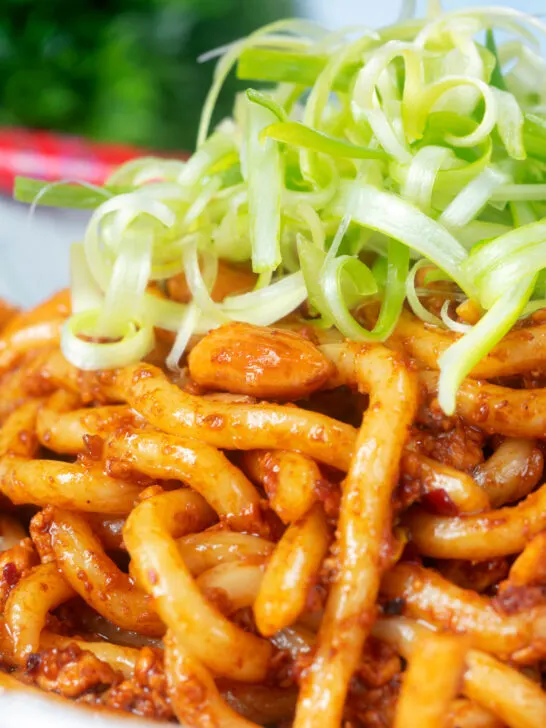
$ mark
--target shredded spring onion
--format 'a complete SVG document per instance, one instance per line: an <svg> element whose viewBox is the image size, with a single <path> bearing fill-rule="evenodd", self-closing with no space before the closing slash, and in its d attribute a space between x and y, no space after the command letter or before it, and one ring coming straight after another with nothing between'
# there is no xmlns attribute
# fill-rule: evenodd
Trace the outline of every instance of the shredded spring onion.
<svg viewBox="0 0 546 728"><path fill-rule="evenodd" d="M71 245L70 254L70 271L71 293L71 308L73 313L79 313L87 310L100 308L102 300L102 292L91 274L86 258L84 249L82 243L75 243Z"/></svg>
<svg viewBox="0 0 546 728"><path fill-rule="evenodd" d="M398 23L375 32L354 27L333 33L301 20L278 21L203 57L220 59L202 115L197 150L187 161L148 157L124 164L101 188L65 180L53 184L18 177L13 196L24 203L94 209L83 242L72 247L71 264L73 315L62 332L62 349L69 360L84 370L117 367L143 358L154 346L154 328L168 329L177 335L166 365L176 370L191 338L231 320L270 326L307 304L298 314L312 325L336 328L351 339L382 341L393 332L405 302L421 320L462 335L440 360L439 401L446 412L453 412L460 382L518 319L544 306L546 271L546 64L539 54L539 34L546 32L543 21L508 8L488 7L443 13L438 0L429 0L425 18L415 19L416 2L405 0ZM259 275L254 291L217 301L211 295L220 260L245 264ZM235 100L233 116L208 133L214 107L223 82L234 66L239 79L277 84L266 91L250 89ZM184 305L158 294L165 280L176 274L184 274L193 300ZM450 303L468 298L485 312L476 326L464 324L450 317ZM429 310L430 281L445 281L440 317ZM416 274L426 268L424 288L416 287ZM369 311L378 312L375 326L366 329Z"/></svg>
<svg viewBox="0 0 546 728"><path fill-rule="evenodd" d="M459 387L464 378L481 359L493 348L512 327L528 302L534 287L536 276L528 277L502 294L469 333L465 335L448 349L440 358L440 363L442 374L440 379L438 396L441 407L448 414L453 414L455 407L456 394Z"/></svg>
<svg viewBox="0 0 546 728"><path fill-rule="evenodd" d="M407 175L402 187L402 194L405 199L419 207L423 212L430 213L432 209L432 197L435 184L437 180L438 174L443 167L453 156L453 152L448 148L431 145L422 148L415 154L407 171Z"/></svg>
<svg viewBox="0 0 546 728"><path fill-rule="evenodd" d="M274 121L275 117L271 110L249 99L246 108L247 123L246 138L246 159L250 237L252 248L252 266L254 271L260 273L275 270L281 262L280 242L282 166L281 157L277 142L267 139L262 142L260 138L262 131Z"/></svg>
<svg viewBox="0 0 546 728"><path fill-rule="evenodd" d="M61 336L61 345L63 352L69 361L82 370L91 370L117 368L123 366L129 361L138 361L148 354L154 347L154 334L151 326L139 321L128 321L117 340L97 342L95 333L101 313L100 309L89 309L75 314L64 325Z"/></svg>
<svg viewBox="0 0 546 728"><path fill-rule="evenodd" d="M123 192L123 188L108 186L101 187L84 182L70 181L58 181L48 183L31 178L19 176L15 178L13 193L14 199L20 202L36 205L66 208L92 209L98 206L107 199Z"/></svg>
<svg viewBox="0 0 546 728"><path fill-rule="evenodd" d="M443 212L439 220L446 228L459 228L463 227L473 220L485 206L494 193L507 180L504 174L492 167L487 167L481 174L470 182L457 196Z"/></svg>
<svg viewBox="0 0 546 728"><path fill-rule="evenodd" d="M450 317L449 312L449 308L451 301L446 300L442 306L440 313L441 320L447 328L454 332L464 334L469 332L473 329L471 325L456 321Z"/></svg>
<svg viewBox="0 0 546 728"><path fill-rule="evenodd" d="M166 363L167 367L173 371L179 370L179 363L191 337L195 332L199 319L199 309L196 303L191 302L187 308L181 320L173 346L167 358Z"/></svg>
<svg viewBox="0 0 546 728"><path fill-rule="evenodd" d="M415 283L415 279L417 274L420 270L429 266L427 259L421 259L414 264L406 280L406 296L408 303L414 314L427 323L437 326L442 326L442 320L427 309L421 302L418 295Z"/></svg>

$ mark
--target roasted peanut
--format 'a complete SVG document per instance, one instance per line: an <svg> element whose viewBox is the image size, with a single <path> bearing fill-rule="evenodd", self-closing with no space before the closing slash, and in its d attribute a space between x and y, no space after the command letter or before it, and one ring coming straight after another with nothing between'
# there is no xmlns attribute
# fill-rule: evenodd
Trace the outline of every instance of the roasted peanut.
<svg viewBox="0 0 546 728"><path fill-rule="evenodd" d="M188 362L191 376L200 385L214 389L266 398L294 400L305 397L321 387L332 373L333 366L311 342L297 334L286 330L254 326L242 323L231 323L211 332L191 351Z"/></svg>

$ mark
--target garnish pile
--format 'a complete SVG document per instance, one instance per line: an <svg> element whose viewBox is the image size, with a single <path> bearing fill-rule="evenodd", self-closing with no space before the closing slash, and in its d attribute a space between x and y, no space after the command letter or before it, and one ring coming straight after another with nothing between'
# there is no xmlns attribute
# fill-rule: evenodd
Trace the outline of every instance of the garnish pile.
<svg viewBox="0 0 546 728"><path fill-rule="evenodd" d="M83 241L71 249L73 313L62 334L64 356L83 370L117 367L142 359L153 347L155 326L177 332L167 365L176 367L190 337L232 320L272 325L305 303L310 324L324 328L334 327L353 341L383 341L393 331L405 301L426 322L463 334L441 358L440 403L447 413L453 412L456 392L463 378L519 319L546 305L546 107L546 63L541 56L538 37L546 28L537 18L505 8L487 7L450 13L431 8L427 19L402 18L397 24L375 31L358 27L333 33L300 19L277 22L220 51L214 81L202 114L196 151L187 162L145 157L122 166L101 189L65 182L47 185L21 177L15 187L15 199L49 205L95 208ZM219 260L247 263L259 277L254 291L215 302L211 297ZM234 66L238 76L254 86L275 83L268 91L250 89L236 98L232 117L210 132L210 120L221 86ZM150 285L184 272L193 301L185 305L151 294ZM439 313L425 307L417 280L442 281L450 293ZM358 309L371 300L381 304L377 322L370 331L359 318ZM454 307L468 302L476 316L473 326L453 315Z"/></svg>

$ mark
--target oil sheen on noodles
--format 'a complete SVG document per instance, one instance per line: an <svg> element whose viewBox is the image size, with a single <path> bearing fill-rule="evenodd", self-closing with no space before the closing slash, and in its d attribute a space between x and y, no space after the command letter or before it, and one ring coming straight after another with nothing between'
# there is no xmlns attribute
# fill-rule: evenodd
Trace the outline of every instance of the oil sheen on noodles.
<svg viewBox="0 0 546 728"><path fill-rule="evenodd" d="M228 382L207 379L223 329L193 345L186 380L175 379L155 364L143 363L109 372L83 373L64 360L55 346L40 345L8 367L0 386L9 393L15 373L23 394L4 415L0 435L0 488L3 498L0 598L2 606L0 650L11 675L4 688L32 686L84 704L194 725L251 726L291 721L299 728L382 723L403 728L418 717L419 725L541 727L546 719L546 698L538 683L546 636L543 456L535 427L531 437L506 437L489 414L481 431L463 405L459 418L439 418L431 395L433 374L416 364L413 339L408 351L399 343L412 320L407 312L391 349L379 344L323 343L289 321L290 337L281 337L283 358L290 360L305 345L304 376L329 363L302 400L301 376L292 388L280 356L275 371L283 385L267 404L260 400L273 375L263 367L263 330L248 323L237 327L248 355L230 370ZM55 299L35 310L30 327L59 315ZM526 423L509 418L514 432ZM513 397L526 394L512 385ZM17 330L17 314L9 328Z"/></svg>

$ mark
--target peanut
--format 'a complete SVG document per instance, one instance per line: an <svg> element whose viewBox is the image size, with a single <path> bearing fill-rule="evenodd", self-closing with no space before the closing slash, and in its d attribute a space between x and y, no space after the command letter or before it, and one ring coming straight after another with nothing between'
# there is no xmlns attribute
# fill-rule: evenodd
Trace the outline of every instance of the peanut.
<svg viewBox="0 0 546 728"><path fill-rule="evenodd" d="M188 360L191 377L199 384L207 388L270 399L293 400L304 398L322 386L333 372L333 366L310 341L291 331L255 326L243 323L230 323L209 333L192 349Z"/></svg>

